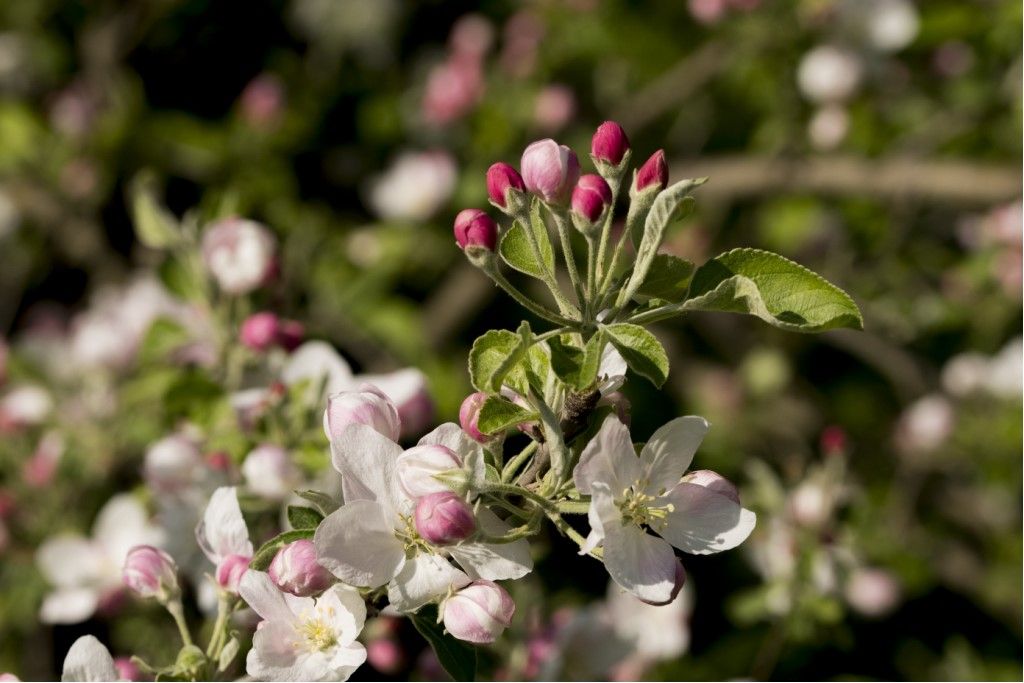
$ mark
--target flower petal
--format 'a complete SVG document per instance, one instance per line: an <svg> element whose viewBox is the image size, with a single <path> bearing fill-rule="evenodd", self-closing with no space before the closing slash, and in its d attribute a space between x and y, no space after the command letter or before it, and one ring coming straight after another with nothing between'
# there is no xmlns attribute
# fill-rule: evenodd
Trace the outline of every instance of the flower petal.
<svg viewBox="0 0 1024 683"><path fill-rule="evenodd" d="M687 416L674 419L661 427L654 433L642 449L640 456L644 478L647 482L646 490L656 495L672 489L679 481L690 465L696 452L708 429L708 423L704 418L696 416Z"/></svg>
<svg viewBox="0 0 1024 683"><path fill-rule="evenodd" d="M149 522L149 515L142 503L132 494L120 494L111 498L101 509L93 526L93 537L103 548L110 562L120 567L132 547L143 544L161 546L164 540L161 530Z"/></svg>
<svg viewBox="0 0 1024 683"><path fill-rule="evenodd" d="M61 677L61 681L115 681L120 679L120 675L115 667L112 656L106 647L91 634L78 638L69 650L65 658Z"/></svg>
<svg viewBox="0 0 1024 683"><path fill-rule="evenodd" d="M330 680L335 681L346 681L356 669L365 662L367 655L365 648L360 642L355 642L344 647L338 647L335 651L329 663L332 672Z"/></svg>
<svg viewBox="0 0 1024 683"><path fill-rule="evenodd" d="M43 623L52 624L67 624L83 622L93 615L99 603L100 594L97 589L83 587L81 588L63 588L50 593L46 596L40 609L40 619Z"/></svg>
<svg viewBox="0 0 1024 683"><path fill-rule="evenodd" d="M243 516L239 506L235 487L220 487L214 491L204 513L203 519L196 528L196 536L199 546L210 561L217 565L227 555L239 555L251 557L254 551Z"/></svg>
<svg viewBox="0 0 1024 683"><path fill-rule="evenodd" d="M256 680L273 681L291 681L322 680L327 673L326 668L317 675L310 675L293 644L299 640L290 622L276 621L263 621L253 636L253 646L249 652L246 662L247 673Z"/></svg>
<svg viewBox="0 0 1024 683"><path fill-rule="evenodd" d="M314 539L319 563L345 582L353 586L375 588L387 583L398 574L405 562L405 553L401 542L396 538L392 524L385 516L385 509L376 501L358 500L347 503L322 521L315 531Z"/></svg>
<svg viewBox="0 0 1024 683"><path fill-rule="evenodd" d="M459 425L450 422L442 424L419 440L418 445L439 445L447 447L462 459L463 467L467 470L471 489L478 490L484 485L486 473L483 448L480 443L476 441L463 431Z"/></svg>
<svg viewBox="0 0 1024 683"><path fill-rule="evenodd" d="M703 486L685 482L679 484L660 500L672 503L674 510L669 515L663 529L659 528L658 532L675 547L692 554L711 554L736 547L748 537L756 524L756 514L744 508L728 497Z"/></svg>
<svg viewBox="0 0 1024 683"><path fill-rule="evenodd" d="M606 344L601 355L598 372L598 389L602 397L619 390L624 383L627 365L625 360L612 344Z"/></svg>
<svg viewBox="0 0 1024 683"><path fill-rule="evenodd" d="M245 571L239 584L238 591L243 600L264 620L290 622L295 620L295 616L300 610L296 610L287 602L283 593L273 582L267 573L254 570ZM307 608L313 608L313 600L309 598L303 598L308 603Z"/></svg>
<svg viewBox="0 0 1024 683"><path fill-rule="evenodd" d="M98 580L103 572L103 555L96 546L87 539L79 535L61 535L45 540L36 553L36 562L41 572L50 583L59 588L80 586Z"/></svg>
<svg viewBox="0 0 1024 683"><path fill-rule="evenodd" d="M389 585L388 596L390 605L400 612L411 612L434 599L444 595L452 585L459 586L469 583L469 579L464 573L453 566L442 556L422 552L406 561L402 570Z"/></svg>
<svg viewBox="0 0 1024 683"><path fill-rule="evenodd" d="M353 424L346 427L331 443L332 461L336 470L342 475L343 496L346 501L365 500L377 501L391 513L402 512L411 505L400 489L395 462L402 451L400 446L382 435L371 427L361 424Z"/></svg>
<svg viewBox="0 0 1024 683"><path fill-rule="evenodd" d="M328 395L353 388L355 384L350 366L330 344L319 340L304 342L291 354L281 374L282 381L290 386L304 380L312 381L311 392L315 392L321 382L326 380L325 393Z"/></svg>
<svg viewBox="0 0 1024 683"><path fill-rule="evenodd" d="M317 607L328 607L328 612L333 614L334 621L332 625L340 631L339 644L347 645L355 641L363 627L366 616L366 608L364 600L356 589L342 584L335 584L321 595L317 600Z"/></svg>
<svg viewBox="0 0 1024 683"><path fill-rule="evenodd" d="M475 543L464 543L451 548L450 553L471 578L481 578L491 580L519 579L529 573L533 567L529 544L525 538L509 543L497 544ZM489 535L498 536L505 534L512 528L488 509L481 507L476 514L477 521L481 529Z"/></svg>
<svg viewBox="0 0 1024 683"><path fill-rule="evenodd" d="M581 493L590 494L595 481L607 484L612 491L618 491L630 485L640 477L640 464L633 447L628 428L614 416L608 416L598 432L582 451L579 462L573 472L574 481Z"/></svg>

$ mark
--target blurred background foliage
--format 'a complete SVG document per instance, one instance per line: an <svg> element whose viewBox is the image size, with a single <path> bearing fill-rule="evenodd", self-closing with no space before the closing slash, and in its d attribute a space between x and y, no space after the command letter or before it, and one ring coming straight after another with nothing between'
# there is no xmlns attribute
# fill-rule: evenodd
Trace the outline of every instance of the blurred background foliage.
<svg viewBox="0 0 1024 683"><path fill-rule="evenodd" d="M153 268L177 292L182 266L137 242L130 218L129 188L144 170L171 211L207 220L236 213L266 223L282 242L280 277L261 304L305 324L310 337L329 339L360 370L377 372L414 364L427 374L438 420L452 419L469 388L464 359L474 337L493 327L514 329L524 313L471 267L452 243L451 220L465 206L486 206L484 171L497 159L515 163L528 142L551 135L585 155L595 125L614 118L628 130L637 162L663 146L674 179L708 175L693 216L675 227L668 248L697 263L735 245L767 247L805 264L851 293L864 312L865 330L807 337L777 332L752 319L698 314L657 328L673 361L665 394L639 381L628 385L636 440L678 414L704 414L713 425L697 462L737 481L760 523L745 551L687 561L694 599L689 652L652 670L660 678L1018 678L1021 674L1021 4L1015 0L747 0L404 2L396 0L299 0L250 2L9 0L0 6L0 333L10 339L64 325L103 286ZM4 495L19 502L0 556L0 669L44 676L81 628L42 628L35 617L45 586L33 567L32 550L55 528L86 528L111 492L136 485L142 451L181 416L137 386L108 417L82 421L53 486L33 493L19 474L40 435L9 430L0 443ZM554 547L537 572L555 595L537 603L538 617L604 592L604 572ZM141 616L121 621L109 635L123 652L158 650L164 632ZM9 377L31 378L38 371L14 353Z"/></svg>

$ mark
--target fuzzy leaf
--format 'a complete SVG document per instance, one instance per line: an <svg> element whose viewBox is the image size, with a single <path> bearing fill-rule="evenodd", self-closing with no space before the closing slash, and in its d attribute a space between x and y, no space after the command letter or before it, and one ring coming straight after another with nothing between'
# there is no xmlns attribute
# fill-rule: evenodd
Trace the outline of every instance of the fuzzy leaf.
<svg viewBox="0 0 1024 683"><path fill-rule="evenodd" d="M326 516L338 509L339 505L332 497L325 493L313 490L303 490L301 491L295 491L296 495L312 503L323 516Z"/></svg>
<svg viewBox="0 0 1024 683"><path fill-rule="evenodd" d="M534 202L529 227L516 220L502 237L499 247L499 253L502 258L512 269L542 280L546 277L545 270L549 273L554 273L554 252L539 210L539 203ZM541 253L541 264L537 260L528 238L527 229L532 230Z"/></svg>
<svg viewBox="0 0 1024 683"><path fill-rule="evenodd" d="M591 386L595 380L599 367L605 339L601 331L590 338L583 350L568 341L572 338L565 334L548 340L548 346L551 351L551 368L559 378L567 385L576 389L582 390Z"/></svg>
<svg viewBox="0 0 1024 683"><path fill-rule="evenodd" d="M325 517L318 511L309 507L293 505L287 506L287 514L290 525L296 530L315 529L323 519Z"/></svg>
<svg viewBox="0 0 1024 683"><path fill-rule="evenodd" d="M490 330L475 341L469 357L469 372L474 387L481 391L495 392L499 390L504 382L518 390L524 390L528 380L527 372L536 364L536 360L531 353L533 336L527 323L523 321L517 333L504 330Z"/></svg>
<svg viewBox="0 0 1024 683"><path fill-rule="evenodd" d="M690 285L689 297L681 307L682 311L704 310L751 314L778 328L801 332L817 332L842 327L862 329L863 321L857 305L846 293L817 274L777 254L755 249L736 249L710 260L697 270Z"/></svg>
<svg viewBox="0 0 1024 683"><path fill-rule="evenodd" d="M481 408L478 417L478 429L485 434L494 434L520 423L538 420L538 415L534 412L519 406L512 402L497 396L489 396Z"/></svg>
<svg viewBox="0 0 1024 683"><path fill-rule="evenodd" d="M626 323L618 323L601 327L609 340L626 361L630 369L651 381L655 386L660 387L667 378L669 367L668 357L663 347L654 335L638 325Z"/></svg>
<svg viewBox="0 0 1024 683"><path fill-rule="evenodd" d="M471 681L475 679L477 663L477 653L474 647L445 633L442 628L437 622L437 608L431 604L420 609L417 613L409 615L410 619L417 630L427 641L435 653L441 665L455 681Z"/></svg>
<svg viewBox="0 0 1024 683"><path fill-rule="evenodd" d="M654 258L650 269L646 278L637 291L638 295L662 300L674 303L684 301L695 269L694 264L669 254L657 254Z"/></svg>

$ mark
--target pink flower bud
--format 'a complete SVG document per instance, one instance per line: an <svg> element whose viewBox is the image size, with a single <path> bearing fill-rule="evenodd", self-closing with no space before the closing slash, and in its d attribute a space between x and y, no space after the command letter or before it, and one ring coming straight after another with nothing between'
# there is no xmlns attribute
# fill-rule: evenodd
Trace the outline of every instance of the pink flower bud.
<svg viewBox="0 0 1024 683"><path fill-rule="evenodd" d="M591 153L594 159L614 166L618 166L629 149L630 145L627 135L620 125L613 121L606 121L599 126L595 132L592 139Z"/></svg>
<svg viewBox="0 0 1024 683"><path fill-rule="evenodd" d="M663 602L653 602L644 600L640 601L654 606L664 606L674 602L685 583L687 575L684 566L680 560L676 557L676 564L674 581L674 585L669 598Z"/></svg>
<svg viewBox="0 0 1024 683"><path fill-rule="evenodd" d="M217 221L207 229L202 239L202 255L205 266L225 293L238 295L247 293L262 285L273 274L276 243L270 232L262 225L253 221L236 218Z"/></svg>
<svg viewBox="0 0 1024 683"><path fill-rule="evenodd" d="M292 351L302 344L305 334L305 329L301 322L293 320L281 320L278 331L277 339L277 343L288 352Z"/></svg>
<svg viewBox="0 0 1024 683"><path fill-rule="evenodd" d="M728 498L738 505L740 504L740 500L738 491L732 483L717 473L710 470L697 470L686 474L682 479L682 482L699 485Z"/></svg>
<svg viewBox="0 0 1024 683"><path fill-rule="evenodd" d="M571 206L573 211L591 223L596 222L611 202L612 198L611 190L607 183L601 176L594 174L587 174L580 178L572 194Z"/></svg>
<svg viewBox="0 0 1024 683"><path fill-rule="evenodd" d="M658 150L641 166L636 175L634 188L637 193L653 186L658 190L664 189L668 182L668 170L663 150Z"/></svg>
<svg viewBox="0 0 1024 683"><path fill-rule="evenodd" d="M510 624L515 611L515 604L508 592L496 583L486 580L477 580L463 588L445 601L442 606L444 627L449 633L458 639L479 644L493 642Z"/></svg>
<svg viewBox="0 0 1024 683"><path fill-rule="evenodd" d="M240 581L248 569L252 558L247 556L235 554L225 556L216 567L216 580L219 585L230 593L237 594Z"/></svg>
<svg viewBox="0 0 1024 683"><path fill-rule="evenodd" d="M488 194L492 202L503 208L507 208L507 195L509 191L520 192L525 192L525 186L522 176L510 165L503 162L497 162L488 169L486 179Z"/></svg>
<svg viewBox="0 0 1024 683"><path fill-rule="evenodd" d="M405 664L405 655L399 643L391 638L381 638L370 640L366 645L367 661L379 672L389 675L395 675Z"/></svg>
<svg viewBox="0 0 1024 683"><path fill-rule="evenodd" d="M318 564L315 547L311 540L303 539L286 545L278 551L268 569L268 573L272 581L282 590L300 597L309 597L320 593L333 583L333 577L325 568Z"/></svg>
<svg viewBox="0 0 1024 683"><path fill-rule="evenodd" d="M434 476L449 470L461 468L463 464L459 456L447 447L439 445L420 445L407 450L397 458L396 467L400 484L405 493L413 499L439 492L446 492L450 489Z"/></svg>
<svg viewBox="0 0 1024 683"><path fill-rule="evenodd" d="M494 437L484 434L477 427L480 411L488 396L485 392L476 392L466 397L461 405L459 413L460 424L463 430L472 438L481 443L485 443Z"/></svg>
<svg viewBox="0 0 1024 683"><path fill-rule="evenodd" d="M462 250L470 246L482 247L492 252L497 242L498 227L496 223L484 212L478 209L465 209L457 215L454 224L454 232L457 243Z"/></svg>
<svg viewBox="0 0 1024 683"><path fill-rule="evenodd" d="M142 673L137 665L128 657L123 656L114 658L114 665L119 675L119 679L123 681L138 681L142 680Z"/></svg>
<svg viewBox="0 0 1024 683"><path fill-rule="evenodd" d="M19 677L12 673L6 672L0 674L0 683L17 683L21 681Z"/></svg>
<svg viewBox="0 0 1024 683"><path fill-rule="evenodd" d="M274 313L264 311L252 315L245 319L241 325L239 337L242 344L255 351L264 351L272 347L277 341L280 329L280 320Z"/></svg>
<svg viewBox="0 0 1024 683"><path fill-rule="evenodd" d="M324 415L324 429L329 440L333 441L339 437L346 427L355 424L367 425L390 440L397 441L401 431L401 422L397 409L388 397L374 385L364 383L358 391L350 391L335 393L329 397L327 410Z"/></svg>
<svg viewBox="0 0 1024 683"><path fill-rule="evenodd" d="M250 81L243 91L240 98L240 110L243 117L249 125L259 128L270 127L279 120L285 104L285 96L283 84L279 78L272 74L260 74Z"/></svg>
<svg viewBox="0 0 1024 683"><path fill-rule="evenodd" d="M467 502L452 492L444 491L430 494L419 499L414 513L416 529L422 538L435 545L446 545L456 543L469 537L476 530L476 521L471 507Z"/></svg>
<svg viewBox="0 0 1024 683"><path fill-rule="evenodd" d="M166 552L149 545L138 545L129 550L124 563L122 573L123 582L127 587L143 598L155 597L178 592L177 568L173 560Z"/></svg>
<svg viewBox="0 0 1024 683"><path fill-rule="evenodd" d="M579 177L580 171L579 163L575 153L569 148L550 139L545 139L533 143L527 147L522 156L521 164L522 174L526 188L546 202L554 204L566 202Z"/></svg>

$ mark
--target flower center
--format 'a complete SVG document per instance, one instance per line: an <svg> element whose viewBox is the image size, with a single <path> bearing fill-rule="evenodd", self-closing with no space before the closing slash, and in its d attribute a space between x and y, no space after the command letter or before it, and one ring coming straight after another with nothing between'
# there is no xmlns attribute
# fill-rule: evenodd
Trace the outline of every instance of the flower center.
<svg viewBox="0 0 1024 683"><path fill-rule="evenodd" d="M312 618L303 619L297 630L303 640L302 644L311 652L325 651L337 644L337 636L334 630L318 611L317 615Z"/></svg>
<svg viewBox="0 0 1024 683"><path fill-rule="evenodd" d="M667 524L667 516L675 510L672 504L657 506L651 505L658 497L645 493L640 481L636 481L630 486L625 488L619 498L614 500L621 513L624 521L637 526L647 525L656 531L664 528Z"/></svg>
<svg viewBox="0 0 1024 683"><path fill-rule="evenodd" d="M403 545L408 559L414 556L419 552L426 552L431 553L435 552L430 543L421 537L416 529L413 515L400 515L400 518L402 526L395 529L395 535Z"/></svg>

